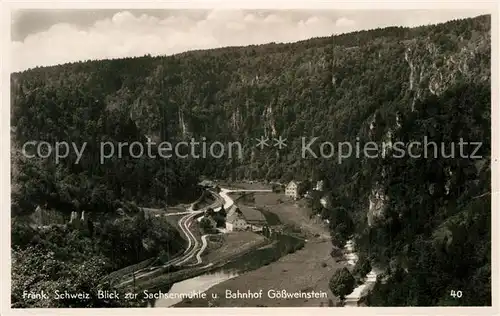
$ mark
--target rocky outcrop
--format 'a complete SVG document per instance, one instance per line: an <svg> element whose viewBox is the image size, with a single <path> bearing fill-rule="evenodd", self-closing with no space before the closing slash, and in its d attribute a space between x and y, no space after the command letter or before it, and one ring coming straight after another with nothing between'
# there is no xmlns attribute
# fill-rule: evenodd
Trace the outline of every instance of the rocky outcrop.
<svg viewBox="0 0 500 316"><path fill-rule="evenodd" d="M273 113L273 109L271 104L269 104L265 109L262 115L262 117L264 125L264 135L267 137L273 137L277 136L277 131L275 125L275 121Z"/></svg>
<svg viewBox="0 0 500 316"><path fill-rule="evenodd" d="M332 206L332 200L330 195L328 194L320 198L320 202L323 207L327 209L331 208Z"/></svg>
<svg viewBox="0 0 500 316"><path fill-rule="evenodd" d="M484 73L477 74L478 63L482 63L479 56L489 55L490 43L490 37L473 30L474 35L467 40L462 36L446 35L442 34L438 39L432 39L428 37L411 40L405 42L405 48L403 58L408 67L408 90L412 92L411 107L411 111L415 111L415 102L424 98L429 94L440 95L445 91L460 78L471 80L477 80L482 81L489 80L489 66L480 68L485 69Z"/></svg>
<svg viewBox="0 0 500 316"><path fill-rule="evenodd" d="M65 220L63 214L57 211L48 209L45 207L37 206L37 207L30 217L33 225L37 227L55 225L64 224Z"/></svg>
<svg viewBox="0 0 500 316"><path fill-rule="evenodd" d="M367 221L369 226L373 226L376 220L383 217L388 204L389 198L385 193L383 187L377 183L373 188L369 197L369 206L367 214Z"/></svg>
<svg viewBox="0 0 500 316"><path fill-rule="evenodd" d="M89 228L89 220L88 215L84 210L80 213L76 211L72 211L70 219L68 224L71 227L82 230L88 230Z"/></svg>

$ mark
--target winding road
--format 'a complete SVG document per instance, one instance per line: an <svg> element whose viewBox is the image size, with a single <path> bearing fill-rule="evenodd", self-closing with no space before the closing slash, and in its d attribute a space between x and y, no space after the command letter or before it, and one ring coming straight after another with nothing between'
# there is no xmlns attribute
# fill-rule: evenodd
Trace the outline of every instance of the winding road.
<svg viewBox="0 0 500 316"><path fill-rule="evenodd" d="M119 286L124 286L134 281L134 273L135 275L135 280L140 279L157 272L157 270L171 266L179 266L188 262L194 257L196 256L197 264L202 263L201 258L201 254L207 246L206 239L202 237L202 245L200 251L197 250L200 248L200 243L196 237L190 229L194 219L204 213L209 208L220 208L223 202L222 198L218 194L211 192L217 200L210 205L203 208L201 210L193 211L180 212L164 214L164 216L185 215L178 220L178 225L182 233L185 237L188 243L188 244L185 250L182 254L159 266L149 267L138 270L133 273L125 275L122 279L123 281L119 283Z"/></svg>
<svg viewBox="0 0 500 316"><path fill-rule="evenodd" d="M157 273L158 269L166 268L170 266L178 266L185 265L194 258L196 259L196 263L187 266L196 266L202 264L201 256L206 249L207 245L207 237L211 235L209 234L201 236L201 246L199 241L190 229L194 219L204 213L208 208L212 208L216 212L220 210L222 206L226 209L228 209L235 203L227 194L235 192L272 192L272 190L253 190L237 189L233 190L221 188L220 193L211 192L217 200L210 205L200 210L194 211L191 208L187 211L163 214L166 216L185 215L178 220L178 225L182 233L187 240L188 244L185 250L182 254L162 265L142 269L126 275L122 279L123 281L119 283L119 286L123 286L134 281L134 275L135 273L135 280L140 279L152 274ZM209 262L205 267L212 265Z"/></svg>

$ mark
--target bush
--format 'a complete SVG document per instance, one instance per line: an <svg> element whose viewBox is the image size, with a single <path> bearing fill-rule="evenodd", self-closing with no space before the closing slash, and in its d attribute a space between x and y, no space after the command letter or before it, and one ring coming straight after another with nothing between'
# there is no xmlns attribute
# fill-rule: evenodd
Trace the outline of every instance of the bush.
<svg viewBox="0 0 500 316"><path fill-rule="evenodd" d="M370 261L365 257L360 257L354 268L353 273L353 274L361 279L363 279L371 270L372 269Z"/></svg>
<svg viewBox="0 0 500 316"><path fill-rule="evenodd" d="M355 280L351 273L345 266L342 270L337 270L330 280L329 283L329 287L333 294L340 298L342 302L345 298L345 296L349 294L354 290Z"/></svg>

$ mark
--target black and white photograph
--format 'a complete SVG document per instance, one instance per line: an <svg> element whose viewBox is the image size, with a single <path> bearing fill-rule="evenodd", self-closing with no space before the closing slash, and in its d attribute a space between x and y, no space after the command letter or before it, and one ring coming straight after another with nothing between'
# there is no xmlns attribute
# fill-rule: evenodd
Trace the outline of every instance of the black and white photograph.
<svg viewBox="0 0 500 316"><path fill-rule="evenodd" d="M492 44L498 8L395 9L287 8L285 2L282 8L143 8L24 8L11 9L8 86L3 91L10 95L10 105L5 105L10 142L10 222L9 261L2 265L10 272L10 310L46 308L161 308L240 307L349 308L378 307L493 307L493 267L492 224L492 165L496 158L492 152L492 89L492 71Z"/></svg>

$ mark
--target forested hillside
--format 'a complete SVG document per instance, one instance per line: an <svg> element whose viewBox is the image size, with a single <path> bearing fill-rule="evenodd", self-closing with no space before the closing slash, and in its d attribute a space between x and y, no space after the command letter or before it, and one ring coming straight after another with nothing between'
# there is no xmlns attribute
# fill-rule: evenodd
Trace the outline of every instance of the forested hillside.
<svg viewBox="0 0 500 316"><path fill-rule="evenodd" d="M288 44L271 44L190 52L168 57L147 57L84 62L34 69L12 75L13 176L12 215L30 214L38 204L48 203L49 207L62 210L85 209L94 212L113 212L124 201L134 201L138 204L157 206L164 203L164 189L154 178L159 178L169 185L169 199L184 199L201 174L210 178L283 180L295 178L316 180L324 179L333 203L327 210L313 203L314 210L330 220L334 246L340 246L353 235L359 254L388 272L367 301L372 305L490 305L490 110L490 16L481 17L416 28L394 27L314 39ZM305 159L301 157L301 137L315 137L332 142L403 141L421 141L424 136L436 142L457 143L461 140L484 143L476 154L482 159L461 158L347 158L340 165L336 159ZM241 159L187 159L113 158L100 165L98 151L100 141L146 141L146 135L156 141L177 141L205 137L209 141L240 141L245 151ZM71 155L61 163L23 158L19 152L20 145L28 140L88 142L86 154L78 165ZM282 150L255 148L255 137L286 137L288 147ZM459 300L450 298L450 290L461 290L465 296Z"/></svg>

